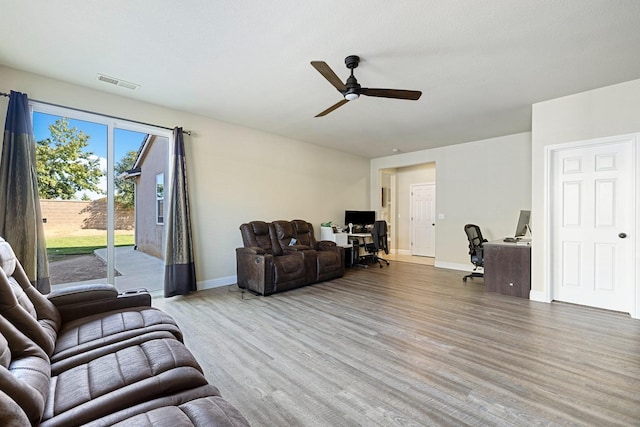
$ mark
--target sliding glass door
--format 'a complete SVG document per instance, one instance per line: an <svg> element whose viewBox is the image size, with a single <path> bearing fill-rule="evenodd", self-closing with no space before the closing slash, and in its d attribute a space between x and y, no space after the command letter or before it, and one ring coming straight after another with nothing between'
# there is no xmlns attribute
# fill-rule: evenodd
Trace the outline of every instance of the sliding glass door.
<svg viewBox="0 0 640 427"><path fill-rule="evenodd" d="M167 149L160 149L169 143L170 131L84 112L33 102L32 106L35 139L37 143L37 162L41 201L53 285L66 285L79 282L109 282L122 291L142 287L158 291L162 286L162 252L163 226L157 222L164 216L161 194L158 190L157 179L164 176L167 162ZM138 251L137 239L143 239L148 249L148 239L139 236L138 229L154 231L156 248ZM152 189L142 196L143 172L145 181L153 180ZM144 199L153 198L152 209L138 206L138 199ZM150 155L155 156L154 162L148 160Z"/></svg>

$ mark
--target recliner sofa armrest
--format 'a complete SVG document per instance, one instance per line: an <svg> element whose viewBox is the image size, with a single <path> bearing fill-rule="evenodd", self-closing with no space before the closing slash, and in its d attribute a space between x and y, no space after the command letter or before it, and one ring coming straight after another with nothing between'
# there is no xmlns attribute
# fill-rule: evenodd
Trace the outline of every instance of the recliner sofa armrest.
<svg viewBox="0 0 640 427"><path fill-rule="evenodd" d="M81 284L79 285L75 285L62 289L53 291L46 297L56 306L61 306L105 299L118 298L118 292L114 285L106 284Z"/></svg>
<svg viewBox="0 0 640 427"><path fill-rule="evenodd" d="M267 252L263 249L259 247L246 247L242 248L236 248L237 253L240 255L240 254L245 255L265 255Z"/></svg>
<svg viewBox="0 0 640 427"><path fill-rule="evenodd" d="M333 248L337 246L336 242L325 240L318 242L318 249L320 250L324 250Z"/></svg>
<svg viewBox="0 0 640 427"><path fill-rule="evenodd" d="M151 296L146 289L142 288L118 293L116 292L116 296L111 296L99 299L81 299L62 305L56 305L63 323L95 314L135 307L151 307ZM92 294L89 291L88 295Z"/></svg>
<svg viewBox="0 0 640 427"><path fill-rule="evenodd" d="M247 248L236 248L237 278L238 288L246 289L263 295L267 295L273 292L274 264L274 256L259 248L253 247Z"/></svg>
<svg viewBox="0 0 640 427"><path fill-rule="evenodd" d="M297 245L287 246L283 247L283 252L288 253L293 253L298 252L311 250L314 249L309 246L305 245L299 245L295 244Z"/></svg>

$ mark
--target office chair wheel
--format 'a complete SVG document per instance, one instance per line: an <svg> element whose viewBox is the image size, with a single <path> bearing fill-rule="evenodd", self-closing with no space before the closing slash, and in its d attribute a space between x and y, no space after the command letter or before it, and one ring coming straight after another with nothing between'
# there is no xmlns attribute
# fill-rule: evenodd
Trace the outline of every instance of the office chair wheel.
<svg viewBox="0 0 640 427"><path fill-rule="evenodd" d="M467 276L463 277L463 282L466 282L467 281L467 277L465 277Z"/></svg>

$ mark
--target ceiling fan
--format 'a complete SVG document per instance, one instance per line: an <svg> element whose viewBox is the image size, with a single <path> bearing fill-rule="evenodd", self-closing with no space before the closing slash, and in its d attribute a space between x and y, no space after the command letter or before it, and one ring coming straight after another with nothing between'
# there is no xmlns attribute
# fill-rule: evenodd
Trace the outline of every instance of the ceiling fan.
<svg viewBox="0 0 640 427"><path fill-rule="evenodd" d="M361 87L354 75L353 70L359 66L360 59L357 55L350 55L345 58L346 67L351 70L350 75L344 84L325 61L311 61L311 65L341 93L344 98L332 106L318 114L314 117L321 117L326 115L350 101L358 99L360 95L389 98L412 100L418 100L423 92L419 91L392 89L368 88Z"/></svg>

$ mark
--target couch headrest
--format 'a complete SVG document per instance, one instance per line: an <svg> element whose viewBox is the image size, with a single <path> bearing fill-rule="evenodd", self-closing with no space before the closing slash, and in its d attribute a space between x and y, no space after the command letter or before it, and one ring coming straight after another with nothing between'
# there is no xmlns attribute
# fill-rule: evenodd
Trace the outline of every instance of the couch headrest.
<svg viewBox="0 0 640 427"><path fill-rule="evenodd" d="M5 367L3 368L8 368L11 362L11 352L8 343L6 339L3 335L0 335L0 366Z"/></svg>
<svg viewBox="0 0 640 427"><path fill-rule="evenodd" d="M273 254L272 242L269 229L269 224L263 221L251 221L240 226L244 247L258 247L264 250L269 254Z"/></svg>
<svg viewBox="0 0 640 427"><path fill-rule="evenodd" d="M2 391L21 407L33 425L38 423L42 417L49 392L51 373L50 362L43 350L0 315L0 333L6 342L10 353L9 367L0 366L0 381L3 385Z"/></svg>
<svg viewBox="0 0 640 427"><path fill-rule="evenodd" d="M12 276L15 270L16 263L17 261L14 253L9 243L8 243L0 236L0 268L4 271L7 276Z"/></svg>
<svg viewBox="0 0 640 427"><path fill-rule="evenodd" d="M289 244L290 240L295 237L295 233L293 225L290 221L280 220L277 221L273 221L273 226L276 233L276 238L279 242L285 246Z"/></svg>
<svg viewBox="0 0 640 427"><path fill-rule="evenodd" d="M250 225L252 229L254 234L259 235L268 235L269 233L269 228L267 223L263 221L253 221L248 224Z"/></svg>
<svg viewBox="0 0 640 427"><path fill-rule="evenodd" d="M298 219L296 220L292 220L293 225L297 234L305 234L309 233L310 225L307 221Z"/></svg>
<svg viewBox="0 0 640 427"><path fill-rule="evenodd" d="M9 244L3 238L0 244L0 263L2 267L0 271L0 314L41 347L49 356L53 352L57 335L61 322L59 313L52 303L37 290L30 282Z"/></svg>
<svg viewBox="0 0 640 427"><path fill-rule="evenodd" d="M4 271L0 271L0 314L4 317L35 342L49 355L53 353L55 346L55 342L60 322L50 319L40 317L32 301L22 288L13 277L7 277L4 273Z"/></svg>

